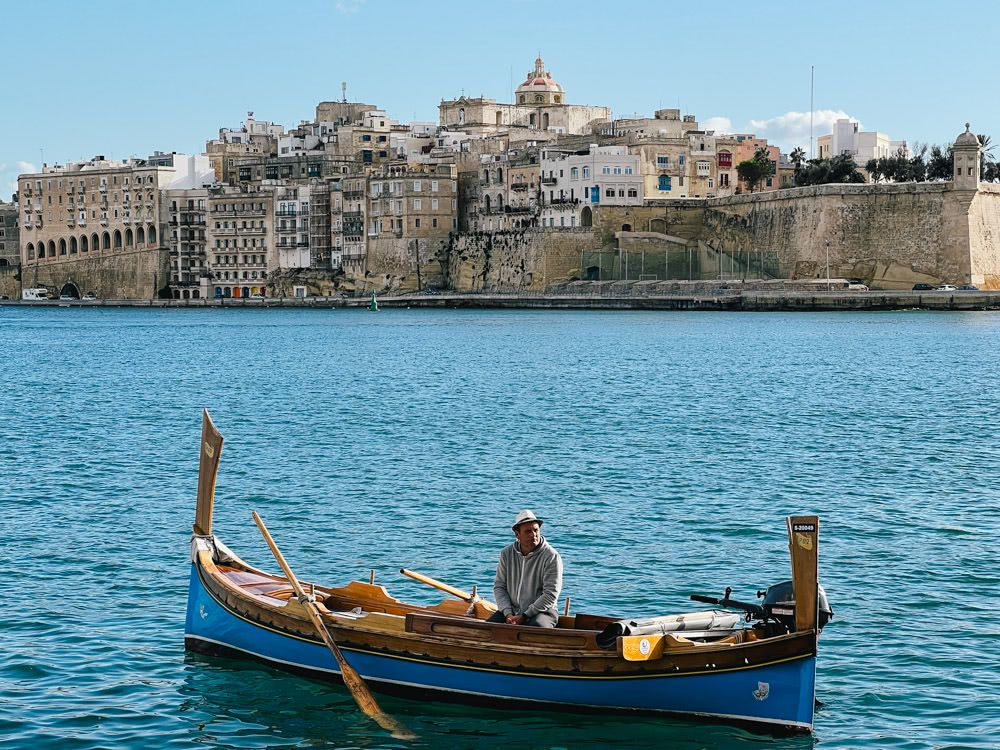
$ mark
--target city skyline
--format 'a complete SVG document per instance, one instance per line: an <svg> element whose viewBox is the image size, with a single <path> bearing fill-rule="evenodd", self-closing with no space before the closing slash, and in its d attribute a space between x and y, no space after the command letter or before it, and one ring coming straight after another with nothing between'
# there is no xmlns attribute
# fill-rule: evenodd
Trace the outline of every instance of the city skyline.
<svg viewBox="0 0 1000 750"><path fill-rule="evenodd" d="M261 2L243 3L239 13L217 6L177 3L171 25L149 10L114 1L90 8L59 1L7 9L9 28L50 29L42 48L33 34L11 34L6 58L21 105L4 108L0 117L6 137L0 150L0 196L10 197L17 174L102 153L115 158L146 155L157 149L199 154L221 127L238 127L248 112L290 128L312 117L316 102L341 98L341 81L347 81L347 99L377 105L398 121L437 120L437 103L463 94L508 101L536 55L541 54L572 102L610 106L614 117L649 116L660 107L677 107L717 132L753 132L788 150L798 145L809 151L810 66L816 66L813 135L828 133L833 120L843 116L907 142L950 143L968 119L976 132L990 133L1000 107L988 95L989 71L954 56L879 51L843 29L835 36L791 28L824 29L824 11L775 2L762 9L727 3L712 6L712 14L680 4L635 4L633 13L617 18L620 29L599 20L600 4L513 1L479 9L476 18L463 18L460 4L441 4L434 11L378 0L341 1L310 9L309 24L299 23L302 13ZM895 39L907 39L932 27L936 37L966 49L987 43L987 30L974 20L983 3L963 4L960 16L928 2L909 5L904 19L894 7L848 4L842 8L863 10L871 33L891 27ZM757 34L763 17L774 37ZM925 93L913 95L914 79Z"/></svg>

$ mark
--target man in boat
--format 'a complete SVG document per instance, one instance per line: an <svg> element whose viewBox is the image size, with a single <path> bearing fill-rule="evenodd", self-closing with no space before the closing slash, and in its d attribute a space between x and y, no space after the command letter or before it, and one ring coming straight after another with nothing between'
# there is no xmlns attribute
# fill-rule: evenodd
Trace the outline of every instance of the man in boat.
<svg viewBox="0 0 1000 750"><path fill-rule="evenodd" d="M498 610L486 621L491 622L554 628L558 622L557 602L561 591L563 566L559 553L541 536L540 529L543 522L531 510L521 510L512 527L516 541L503 549L500 555L494 586L494 596Z"/></svg>

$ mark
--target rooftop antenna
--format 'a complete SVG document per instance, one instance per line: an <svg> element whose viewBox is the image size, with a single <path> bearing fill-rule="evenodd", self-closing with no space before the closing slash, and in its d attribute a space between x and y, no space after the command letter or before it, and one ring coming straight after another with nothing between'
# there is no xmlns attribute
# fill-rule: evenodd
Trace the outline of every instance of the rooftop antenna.
<svg viewBox="0 0 1000 750"><path fill-rule="evenodd" d="M346 104L347 100L346 93L347 85L346 81L342 81L341 85L342 91L342 102Z"/></svg>

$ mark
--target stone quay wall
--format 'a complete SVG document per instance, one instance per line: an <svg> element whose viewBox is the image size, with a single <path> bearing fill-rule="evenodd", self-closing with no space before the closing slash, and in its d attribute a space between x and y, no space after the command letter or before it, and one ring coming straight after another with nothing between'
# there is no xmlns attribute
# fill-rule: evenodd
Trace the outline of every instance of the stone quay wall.
<svg viewBox="0 0 1000 750"><path fill-rule="evenodd" d="M169 278L169 261L167 249L152 249L129 250L68 260L48 260L42 263L21 266L21 288L29 288L35 286L48 288L50 296L57 297L67 284L74 284L81 295L92 291L100 298L129 299L154 299L159 289L165 287ZM21 298L19 290L10 297Z"/></svg>

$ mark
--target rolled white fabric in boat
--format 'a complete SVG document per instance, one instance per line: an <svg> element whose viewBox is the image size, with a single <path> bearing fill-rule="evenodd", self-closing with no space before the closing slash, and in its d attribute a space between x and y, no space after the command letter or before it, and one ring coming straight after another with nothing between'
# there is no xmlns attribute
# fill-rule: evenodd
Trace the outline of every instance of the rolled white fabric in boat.
<svg viewBox="0 0 1000 750"><path fill-rule="evenodd" d="M630 635L644 635L660 633L691 631L729 630L737 627L744 615L721 610L711 610L698 612L642 619L622 620L609 624L597 637L597 644L605 649L613 646L618 637Z"/></svg>

